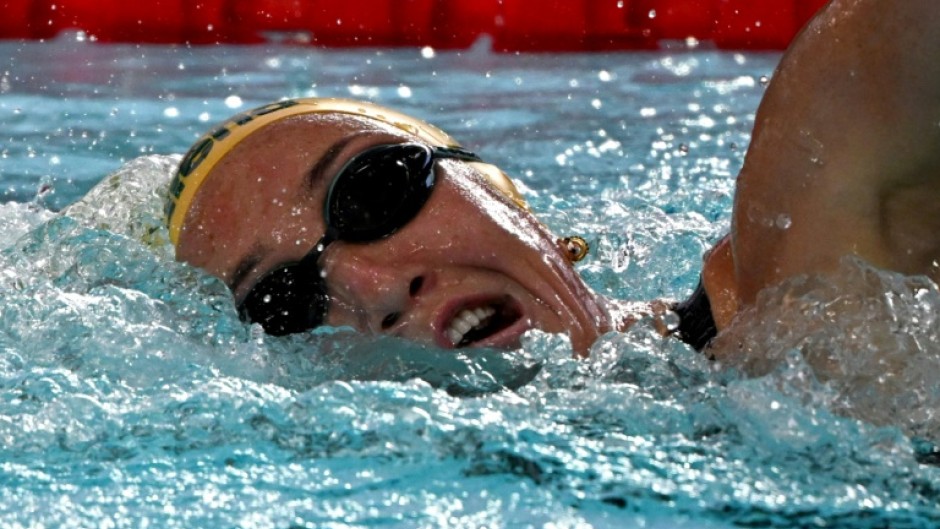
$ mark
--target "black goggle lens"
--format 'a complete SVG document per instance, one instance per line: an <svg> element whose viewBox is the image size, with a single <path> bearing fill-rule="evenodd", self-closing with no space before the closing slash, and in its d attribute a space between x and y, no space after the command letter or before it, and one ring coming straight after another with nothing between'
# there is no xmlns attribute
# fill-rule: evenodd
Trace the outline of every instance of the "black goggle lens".
<svg viewBox="0 0 940 529"><path fill-rule="evenodd" d="M377 146L351 160L332 183L326 199L325 212L326 225L332 228L337 239L352 242L363 242L377 240L390 235L405 225L416 216L429 197L434 184L433 153L428 147L416 144Z"/></svg>
<svg viewBox="0 0 940 529"><path fill-rule="evenodd" d="M326 312L329 301L324 284L315 265L309 274L305 273L305 260L300 263L285 266L274 270L268 274L251 289L240 307L240 312L243 318L261 325L267 334L279 336L300 332L321 325Z"/></svg>
<svg viewBox="0 0 940 529"><path fill-rule="evenodd" d="M266 274L250 291L238 309L242 317L263 327L266 333L278 336L301 332L323 324L329 304L326 286L317 264L327 245L336 240L364 243L390 236L413 219L427 201L435 182L433 163L436 158L452 158L470 161L481 161L476 155L458 148L430 148L419 144L407 143L374 147L352 158L339 172L330 185L324 207L324 216L327 233L301 261L284 265Z"/></svg>

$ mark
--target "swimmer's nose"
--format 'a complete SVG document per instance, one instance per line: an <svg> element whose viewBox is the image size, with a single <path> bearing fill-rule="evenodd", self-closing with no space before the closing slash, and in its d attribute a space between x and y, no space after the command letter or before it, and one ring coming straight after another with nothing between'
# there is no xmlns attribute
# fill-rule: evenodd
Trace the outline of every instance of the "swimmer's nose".
<svg viewBox="0 0 940 529"><path fill-rule="evenodd" d="M428 285L427 276L416 265L396 263L390 259L383 259L378 255L365 255L369 252L357 252L355 247L351 246L335 251L331 250L321 263L329 293L332 299L327 322L333 325L351 325L361 330L377 333L394 333L414 306L418 298Z"/></svg>

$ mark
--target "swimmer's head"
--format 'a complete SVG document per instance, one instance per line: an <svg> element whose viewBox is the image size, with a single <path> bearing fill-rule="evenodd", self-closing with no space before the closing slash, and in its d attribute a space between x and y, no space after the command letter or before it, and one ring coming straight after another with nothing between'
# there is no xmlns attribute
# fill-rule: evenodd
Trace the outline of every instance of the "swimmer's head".
<svg viewBox="0 0 940 529"><path fill-rule="evenodd" d="M301 99L278 102L235 116L199 139L182 161L167 198L166 214L177 257L222 278L232 289L243 317L275 335L303 331L320 324L354 327L366 332L386 333L449 348L468 346L513 347L528 328L567 333L581 353L610 325L603 303L584 285L555 237L529 212L514 185L500 170L461 148L453 138L427 123L373 104L338 99Z"/></svg>
<svg viewBox="0 0 940 529"><path fill-rule="evenodd" d="M447 147L461 147L453 138L438 128L425 122L398 112L369 102L334 98L305 98L284 100L253 109L235 116L204 135L193 145L184 157L172 181L165 205L165 213L172 243L176 245L187 213L200 187L208 177L215 165L245 138L260 131L272 123L294 116L306 114L346 114L370 118L395 127L431 145ZM479 168L487 177L493 186L519 205L525 207L524 200L509 177L493 165L479 163Z"/></svg>

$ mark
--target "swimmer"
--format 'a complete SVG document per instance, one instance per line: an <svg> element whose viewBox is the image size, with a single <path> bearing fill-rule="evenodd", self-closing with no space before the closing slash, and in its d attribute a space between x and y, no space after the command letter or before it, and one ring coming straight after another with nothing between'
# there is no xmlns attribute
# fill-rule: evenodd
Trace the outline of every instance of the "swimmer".
<svg viewBox="0 0 940 529"><path fill-rule="evenodd" d="M443 347L515 347L528 329L567 334L576 352L584 356L600 334L627 328L640 312L663 318L670 309L679 315L678 336L701 350L755 300L758 292L796 275L834 273L843 256L855 255L879 267L940 280L940 60L940 12L931 0L834 0L815 17L786 52L758 109L752 139L737 184L731 230L704 258L701 283L690 300L671 306L665 303L631 304L600 297L585 284L572 265L588 250L581 238L556 236L535 218L504 173L433 126L376 105L345 100L307 99L278 102L235 117L202 137L183 159L167 203L167 218L178 258L218 276L230 286L242 316L274 335L301 332L323 325L350 326L369 333L388 334Z"/></svg>

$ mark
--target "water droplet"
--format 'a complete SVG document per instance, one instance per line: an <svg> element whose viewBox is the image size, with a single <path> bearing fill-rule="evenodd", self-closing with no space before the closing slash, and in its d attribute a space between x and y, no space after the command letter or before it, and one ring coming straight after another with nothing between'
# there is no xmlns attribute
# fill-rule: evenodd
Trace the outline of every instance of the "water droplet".
<svg viewBox="0 0 940 529"><path fill-rule="evenodd" d="M435 57L435 52L433 48L429 46L426 46L421 49L421 53L422 57L426 59L430 59Z"/></svg>
<svg viewBox="0 0 940 529"><path fill-rule="evenodd" d="M664 313L661 317L661 321L668 331L672 332L676 330L679 326L681 322L679 315L671 311L669 311Z"/></svg>
<svg viewBox="0 0 940 529"><path fill-rule="evenodd" d="M759 82L761 86L765 87L769 84L770 80L769 76L764 75L759 78Z"/></svg>
<svg viewBox="0 0 940 529"><path fill-rule="evenodd" d="M779 214L776 218L775 223L776 227L780 229L785 230L790 228L792 224L792 220L790 216L785 214Z"/></svg>

